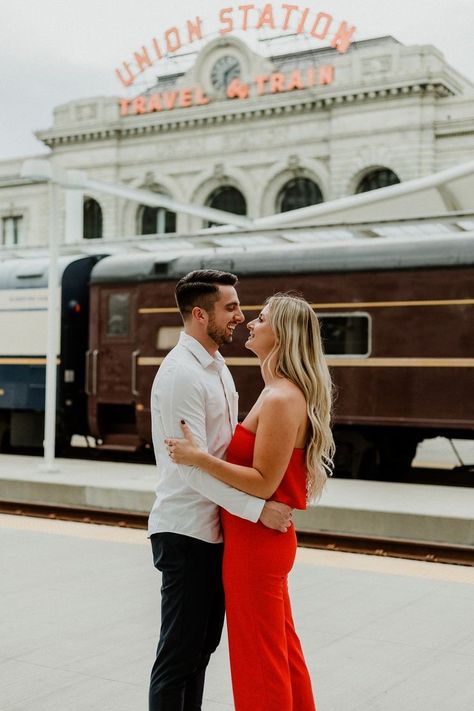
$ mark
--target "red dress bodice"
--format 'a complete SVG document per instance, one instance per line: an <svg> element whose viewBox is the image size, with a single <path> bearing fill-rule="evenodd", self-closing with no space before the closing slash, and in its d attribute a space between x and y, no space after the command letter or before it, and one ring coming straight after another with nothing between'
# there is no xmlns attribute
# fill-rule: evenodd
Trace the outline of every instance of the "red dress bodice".
<svg viewBox="0 0 474 711"><path fill-rule="evenodd" d="M288 466L278 487L270 499L278 501L297 509L306 509L306 483L307 473L305 461L305 449L294 448ZM255 441L256 434L238 423L227 451L227 461L236 464L244 466L252 466Z"/></svg>

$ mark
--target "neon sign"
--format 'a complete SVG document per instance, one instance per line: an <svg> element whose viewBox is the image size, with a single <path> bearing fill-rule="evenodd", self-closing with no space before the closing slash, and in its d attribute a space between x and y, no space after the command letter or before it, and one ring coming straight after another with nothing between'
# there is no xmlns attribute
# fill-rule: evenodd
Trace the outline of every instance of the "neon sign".
<svg viewBox="0 0 474 711"><path fill-rule="evenodd" d="M310 8L286 3L276 6L268 2L261 10L252 4L223 8L218 13L218 32L222 36L235 31L261 29L286 31L291 30L298 34L304 34L315 39L323 41L331 38L330 46L343 54L349 47L356 28L346 21L338 22L327 12L316 12ZM124 87L130 87L144 71L166 56L180 51L184 46L203 39L203 20L197 15L193 20L186 20L181 27L174 26L165 30L161 37L153 37L148 45L144 45L134 53L131 61L123 61L120 67L115 70L116 76ZM189 99L183 99L185 104Z"/></svg>

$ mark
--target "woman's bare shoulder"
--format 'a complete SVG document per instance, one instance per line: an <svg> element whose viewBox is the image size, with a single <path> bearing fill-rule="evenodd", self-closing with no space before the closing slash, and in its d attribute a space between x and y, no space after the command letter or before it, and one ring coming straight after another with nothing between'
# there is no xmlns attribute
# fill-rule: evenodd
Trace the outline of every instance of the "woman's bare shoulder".
<svg viewBox="0 0 474 711"><path fill-rule="evenodd" d="M303 393L300 388L290 381L284 378L282 378L269 387L265 399L265 404L272 407L277 405L284 404L293 408L306 410L306 401Z"/></svg>

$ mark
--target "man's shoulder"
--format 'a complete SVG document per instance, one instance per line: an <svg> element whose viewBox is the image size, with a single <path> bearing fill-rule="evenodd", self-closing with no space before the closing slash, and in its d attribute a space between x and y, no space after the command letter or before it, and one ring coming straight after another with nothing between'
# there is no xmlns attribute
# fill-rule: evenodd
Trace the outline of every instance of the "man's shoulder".
<svg viewBox="0 0 474 711"><path fill-rule="evenodd" d="M174 381L194 383L200 379L196 376L202 370L191 352L186 348L178 344L168 354L163 360L155 377L154 386L156 387L164 383L170 384Z"/></svg>
<svg viewBox="0 0 474 711"><path fill-rule="evenodd" d="M196 359L188 348L180 342L164 357L160 369L173 368L196 368L198 365Z"/></svg>

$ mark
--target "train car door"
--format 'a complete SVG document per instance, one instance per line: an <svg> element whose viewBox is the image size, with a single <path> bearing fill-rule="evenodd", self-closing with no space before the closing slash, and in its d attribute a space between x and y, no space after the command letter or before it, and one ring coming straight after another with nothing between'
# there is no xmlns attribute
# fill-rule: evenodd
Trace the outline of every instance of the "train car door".
<svg viewBox="0 0 474 711"><path fill-rule="evenodd" d="M135 346L136 293L134 288L125 285L117 287L101 287L93 290L94 297L91 303L91 326L89 348L86 357L86 385L89 396L89 418L93 434L102 441L104 447L116 449L134 449L139 446L136 424L135 410L137 363L139 353Z"/></svg>

